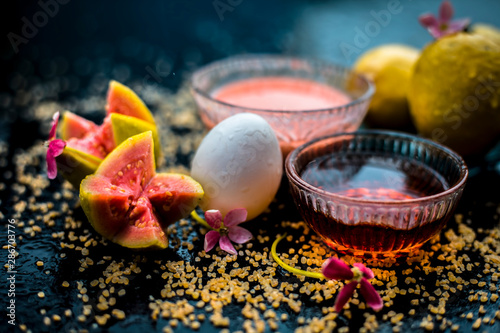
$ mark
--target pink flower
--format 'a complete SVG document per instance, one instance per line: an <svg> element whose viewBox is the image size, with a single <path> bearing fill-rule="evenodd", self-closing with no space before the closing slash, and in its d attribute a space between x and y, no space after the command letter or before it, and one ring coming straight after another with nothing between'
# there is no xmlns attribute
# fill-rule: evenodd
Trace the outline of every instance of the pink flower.
<svg viewBox="0 0 500 333"><path fill-rule="evenodd" d="M240 209L233 209L227 213L223 221L221 212L218 210L209 210L205 212L205 219L209 226L215 229L208 232L205 236L204 248L206 252L210 251L218 242L221 249L233 255L238 255L231 241L240 244L242 244L248 241L252 238L252 234L246 229L237 225L247 220L247 210L243 208Z"/></svg>
<svg viewBox="0 0 500 333"><path fill-rule="evenodd" d="M322 269L322 273L326 278L338 280L341 279L349 281L341 290L335 302L335 310L339 313L352 296L359 283L361 293L365 299L367 305L377 311L383 307L383 301L378 293L368 280L374 278L374 273L367 267L360 263L355 263L352 269L340 259L335 258L331 258L324 262Z"/></svg>
<svg viewBox="0 0 500 333"><path fill-rule="evenodd" d="M457 32L462 31L469 25L470 21L468 18L451 21L454 11L450 1L446 0L442 2L442 3L439 9L439 17L437 18L432 14L429 13L419 16L419 21L429 32L433 37L437 39Z"/></svg>
<svg viewBox="0 0 500 333"><path fill-rule="evenodd" d="M48 147L46 156L47 170L47 174L49 179L54 179L57 175L57 166L56 162L55 157L61 155L66 145L66 142L60 139L56 139L56 132L59 116L59 112L56 112L53 117L52 126L50 131L48 141L44 144Z"/></svg>

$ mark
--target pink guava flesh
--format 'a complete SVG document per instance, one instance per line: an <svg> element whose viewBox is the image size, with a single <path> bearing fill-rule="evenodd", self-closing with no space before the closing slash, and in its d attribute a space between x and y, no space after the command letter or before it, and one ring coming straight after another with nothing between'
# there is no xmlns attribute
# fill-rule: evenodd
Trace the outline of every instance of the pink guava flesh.
<svg viewBox="0 0 500 333"><path fill-rule="evenodd" d="M153 153L153 141L151 132L146 132L127 139L107 156L98 168L95 174L84 179L80 188L80 196L82 207L95 230L106 238L125 247L136 248L164 248L168 246L168 240L165 232L168 225L188 215L196 206L203 195L203 191L200 185L190 177L185 175L164 173L156 174Z"/></svg>

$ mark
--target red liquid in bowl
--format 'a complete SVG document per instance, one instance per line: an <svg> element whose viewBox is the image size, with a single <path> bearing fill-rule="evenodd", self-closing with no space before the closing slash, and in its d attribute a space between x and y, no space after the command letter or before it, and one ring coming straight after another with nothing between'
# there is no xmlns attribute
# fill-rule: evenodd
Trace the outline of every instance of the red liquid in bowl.
<svg viewBox="0 0 500 333"><path fill-rule="evenodd" d="M255 109L270 110L282 110L293 111L326 109L348 104L351 100L349 96L339 90L321 83L316 82L309 80L290 77L262 77L242 80L227 84L218 90L213 97L218 100L226 103L243 107Z"/></svg>
<svg viewBox="0 0 500 333"><path fill-rule="evenodd" d="M334 158L330 156L321 157L309 163L302 172L301 178L310 184L318 188L347 197L384 202L414 199L439 193L449 188L445 179L428 167L418 162L398 157L390 158L359 154L361 155L338 156ZM421 225L412 226L404 223L397 225L369 220L363 221L362 216L357 223L350 223L337 219L320 211L312 211L306 202L301 202L298 206L304 218L316 233L320 235L329 246L341 252L351 254L376 256L376 252L389 256L401 254L419 246L436 234L445 226L447 218L437 218Z"/></svg>

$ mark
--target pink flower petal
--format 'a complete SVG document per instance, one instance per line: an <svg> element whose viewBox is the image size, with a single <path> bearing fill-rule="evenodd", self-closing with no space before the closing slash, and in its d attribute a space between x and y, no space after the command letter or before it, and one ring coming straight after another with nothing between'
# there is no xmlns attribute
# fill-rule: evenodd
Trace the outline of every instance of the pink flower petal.
<svg viewBox="0 0 500 333"><path fill-rule="evenodd" d="M49 137L48 140L51 140L55 138L56 136L56 131L58 123L59 115L60 115L59 111L53 115L53 119L51 125L51 129L49 133Z"/></svg>
<svg viewBox="0 0 500 333"><path fill-rule="evenodd" d="M464 31L469 24L469 19L463 19L452 21L451 20L454 14L454 10L452 6L450 1L444 0L439 9L439 14L437 18L431 14L424 14L419 17L420 23L425 27L434 38L438 39L444 36L452 34L457 32Z"/></svg>
<svg viewBox="0 0 500 333"><path fill-rule="evenodd" d="M212 230L205 235L204 246L205 253L206 252L208 252L216 245L220 238L220 235L218 231Z"/></svg>
<svg viewBox="0 0 500 333"><path fill-rule="evenodd" d="M344 286L339 293L335 301L335 311L338 312L342 311L342 310L344 306L349 300L352 296L356 288L358 283L357 281L353 281Z"/></svg>
<svg viewBox="0 0 500 333"><path fill-rule="evenodd" d="M428 30L428 31L431 35L433 37L436 39L438 39L446 35L443 30L442 30L438 27L430 27L426 29Z"/></svg>
<svg viewBox="0 0 500 333"><path fill-rule="evenodd" d="M431 28L431 27L435 28L439 28L439 23L435 16L433 14L427 13L429 14L424 14L419 16L418 21L419 19L420 24L426 28Z"/></svg>
<svg viewBox="0 0 500 333"><path fill-rule="evenodd" d="M57 164L55 158L56 157L60 155L63 151L66 145L66 144L63 140L57 139L58 140L53 140L49 142L49 146L47 150L46 158L47 168L47 174L49 179L55 179L57 175Z"/></svg>
<svg viewBox="0 0 500 333"><path fill-rule="evenodd" d="M366 267L364 264L360 263L354 263L353 266L358 268L363 274L363 278L364 277L369 280L374 278L374 274L372 270Z"/></svg>
<svg viewBox="0 0 500 333"><path fill-rule="evenodd" d="M439 11L439 21L442 23L448 23L452 18L454 14L454 10L452 5L450 1L446 0L444 0L440 6Z"/></svg>
<svg viewBox="0 0 500 333"><path fill-rule="evenodd" d="M464 31L470 23L470 19L466 18L464 19L460 19L450 22L447 30L448 34L456 33L457 32Z"/></svg>
<svg viewBox="0 0 500 333"><path fill-rule="evenodd" d="M365 298L366 304L372 308L376 311L378 311L383 308L383 302L379 294L375 289L370 283L369 281L364 278L362 278L360 283L361 283L360 291L364 298Z"/></svg>
<svg viewBox="0 0 500 333"><path fill-rule="evenodd" d="M230 228L229 229L228 236L230 240L236 243L241 244L245 243L251 239L252 237L252 233L246 229L238 226L234 226Z"/></svg>
<svg viewBox="0 0 500 333"><path fill-rule="evenodd" d="M221 249L231 254L236 255L237 255L237 252L231 242L227 236L222 236L219 241L219 245Z"/></svg>
<svg viewBox="0 0 500 333"><path fill-rule="evenodd" d="M222 219L222 215L220 211L218 210L209 210L205 212L205 219L208 224L213 228L215 229L219 229L221 226Z"/></svg>
<svg viewBox="0 0 500 333"><path fill-rule="evenodd" d="M63 151L66 146L66 142L60 139L56 139L49 142L49 148L47 154L50 152L53 157L56 157L62 154Z"/></svg>
<svg viewBox="0 0 500 333"><path fill-rule="evenodd" d="M325 277L329 279L333 279L337 280L341 279L348 280L352 279L354 275L349 266L341 260L337 258L332 257L324 262L322 268L322 272Z"/></svg>
<svg viewBox="0 0 500 333"><path fill-rule="evenodd" d="M47 170L47 175L49 179L55 179L57 175L57 166L56 161L54 157L51 153L50 156L48 151L46 158Z"/></svg>
<svg viewBox="0 0 500 333"><path fill-rule="evenodd" d="M240 208L238 209L234 209L228 212L225 217L224 220L224 226L227 227L231 227L239 224L246 221L247 217L247 210L244 208Z"/></svg>

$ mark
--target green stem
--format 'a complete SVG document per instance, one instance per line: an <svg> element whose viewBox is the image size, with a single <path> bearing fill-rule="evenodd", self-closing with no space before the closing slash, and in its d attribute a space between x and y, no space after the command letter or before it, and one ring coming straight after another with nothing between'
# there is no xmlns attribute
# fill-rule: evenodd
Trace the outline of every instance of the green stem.
<svg viewBox="0 0 500 333"><path fill-rule="evenodd" d="M213 229L204 219L199 216L195 210L194 209L191 213L191 217L199 223L204 226L210 229Z"/></svg>
<svg viewBox="0 0 500 333"><path fill-rule="evenodd" d="M271 250L271 254L274 260L283 268L292 273L305 276L319 279L323 279L325 278L323 274L321 273L302 270L292 267L283 262L278 256L278 255L276 251L277 246L280 241L287 236L286 232L284 235L280 236L273 242Z"/></svg>

